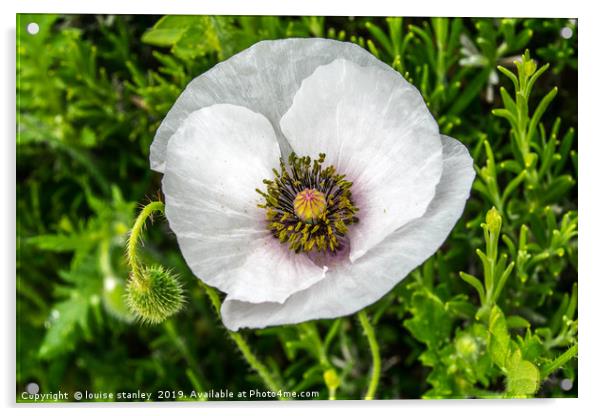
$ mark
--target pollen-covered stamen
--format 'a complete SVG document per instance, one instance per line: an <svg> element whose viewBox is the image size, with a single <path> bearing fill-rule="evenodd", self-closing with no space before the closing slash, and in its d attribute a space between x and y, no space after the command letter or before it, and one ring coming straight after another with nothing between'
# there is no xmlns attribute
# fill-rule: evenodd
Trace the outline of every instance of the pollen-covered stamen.
<svg viewBox="0 0 602 416"><path fill-rule="evenodd" d="M266 209L267 226L273 235L296 252L318 251L335 253L343 248L343 241L349 225L358 221L356 214L358 210L353 204L351 190L352 183L346 180L344 175L338 174L333 166L322 167L326 155L320 154L319 159L312 161L310 157L297 157L294 153L289 156L288 165L281 159L279 171L274 169L274 180L263 180L267 187L267 192L256 189L265 199L265 203L258 206Z"/></svg>
<svg viewBox="0 0 602 416"><path fill-rule="evenodd" d="M300 192L299 192L293 202L294 212L299 219L307 223L317 223L320 217L326 209L326 200L323 193L315 189L307 189L307 188Z"/></svg>

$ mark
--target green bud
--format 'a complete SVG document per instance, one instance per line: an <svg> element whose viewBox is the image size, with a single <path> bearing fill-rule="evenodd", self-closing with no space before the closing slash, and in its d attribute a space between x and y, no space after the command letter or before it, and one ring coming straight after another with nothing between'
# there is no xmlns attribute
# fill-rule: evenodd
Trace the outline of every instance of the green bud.
<svg viewBox="0 0 602 416"><path fill-rule="evenodd" d="M495 234L499 233L502 223L502 218L498 211L493 207L486 213L486 224L489 231Z"/></svg>
<svg viewBox="0 0 602 416"><path fill-rule="evenodd" d="M162 322L179 311L183 308L184 300L183 289L177 277L173 275L161 266L157 265L142 268L140 278L134 278L129 280L126 290L126 301L130 309L141 322L151 324L157 324Z"/></svg>
<svg viewBox="0 0 602 416"><path fill-rule="evenodd" d="M465 334L456 339L455 345L457 353L464 358L470 360L474 359L478 353L479 348L477 343L473 337L469 335Z"/></svg>
<svg viewBox="0 0 602 416"><path fill-rule="evenodd" d="M340 385L340 379L334 369L328 369L323 373L324 381L326 385L329 389L336 390Z"/></svg>
<svg viewBox="0 0 602 416"><path fill-rule="evenodd" d="M534 74L537 68L537 64L533 60L529 60L524 62L524 67L526 76L529 77Z"/></svg>

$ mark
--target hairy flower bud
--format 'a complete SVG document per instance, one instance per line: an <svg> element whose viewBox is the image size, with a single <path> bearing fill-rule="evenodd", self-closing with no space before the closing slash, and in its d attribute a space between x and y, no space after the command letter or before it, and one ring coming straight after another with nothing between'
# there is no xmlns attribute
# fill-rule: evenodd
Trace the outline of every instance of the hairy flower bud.
<svg viewBox="0 0 602 416"><path fill-rule="evenodd" d="M176 276L172 275L169 271L158 265L148 267L144 267L141 271L141 279L131 279L128 284L126 291L126 302L139 320L145 323L152 324L157 324L162 322L179 311L182 307L184 303L184 298L182 286Z"/></svg>

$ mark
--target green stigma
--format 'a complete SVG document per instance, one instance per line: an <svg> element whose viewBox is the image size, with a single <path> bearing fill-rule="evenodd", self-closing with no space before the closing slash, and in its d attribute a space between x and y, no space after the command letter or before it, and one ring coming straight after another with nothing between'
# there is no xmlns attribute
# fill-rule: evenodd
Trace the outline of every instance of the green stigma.
<svg viewBox="0 0 602 416"><path fill-rule="evenodd" d="M318 160L312 160L309 156L297 157L293 152L288 159L288 165L281 159L280 170L274 169L274 179L262 181L268 186L266 192L257 189L257 192L265 198L265 203L258 206L266 210L267 227L275 238L297 253L314 251L335 253L343 248L349 225L358 222L357 214L358 209L353 203L351 190L352 182L346 180L344 174L338 174L334 166L322 167L326 156L320 153Z"/></svg>

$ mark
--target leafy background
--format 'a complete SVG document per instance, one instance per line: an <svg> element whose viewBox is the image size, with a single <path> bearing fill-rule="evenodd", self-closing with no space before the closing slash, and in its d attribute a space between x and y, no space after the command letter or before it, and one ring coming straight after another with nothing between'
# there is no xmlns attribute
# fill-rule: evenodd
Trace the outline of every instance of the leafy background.
<svg viewBox="0 0 602 416"><path fill-rule="evenodd" d="M395 68L420 90L444 133L460 139L471 151L478 174L466 210L442 249L367 310L378 340L382 365L377 398L528 397L573 397L577 396L577 324L577 22L572 19L507 19L227 16L92 16L18 15L17 30L17 401L28 382L37 382L43 391L93 391L266 389L261 378L247 364L215 314L205 292L183 262L174 237L161 217L147 228L143 256L150 263L159 263L178 271L186 287L187 307L179 315L156 327L136 324L123 302L124 283L128 275L123 249L140 204L159 198L161 176L148 169L149 147L157 126L187 83L200 73L259 40L292 37L326 37L355 42ZM337 398L362 398L373 366L369 346L355 316L241 333L275 380L287 390L319 390L322 400L334 392ZM28 23L37 22L41 30L34 36L25 31ZM530 53L517 68L515 63L528 48Z"/></svg>

